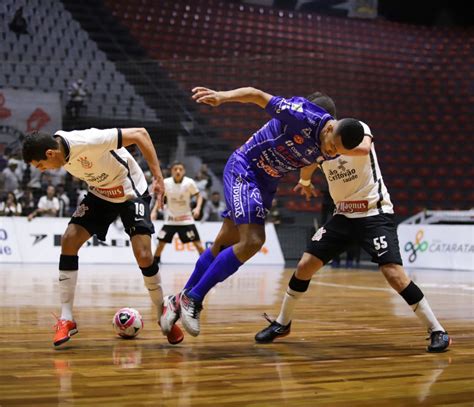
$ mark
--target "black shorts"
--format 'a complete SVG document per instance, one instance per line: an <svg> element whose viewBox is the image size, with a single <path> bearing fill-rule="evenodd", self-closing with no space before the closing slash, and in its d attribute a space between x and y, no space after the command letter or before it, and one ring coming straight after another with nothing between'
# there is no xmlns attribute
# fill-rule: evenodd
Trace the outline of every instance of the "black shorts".
<svg viewBox="0 0 474 407"><path fill-rule="evenodd" d="M332 218L316 232L309 242L305 251L317 257L325 263L329 262L333 258L346 251L351 244L356 243L360 245L371 257L373 262L381 265L393 263L402 265L396 226L393 219L393 215L389 214L381 214L362 218L348 218L342 215L336 215Z"/></svg>
<svg viewBox="0 0 474 407"><path fill-rule="evenodd" d="M195 241L200 241L200 237L196 227L193 223L190 225L164 225L158 234L158 240L163 242L170 243L172 242L172 238L177 232L182 243L194 242Z"/></svg>
<svg viewBox="0 0 474 407"><path fill-rule="evenodd" d="M110 224L115 221L118 216L120 216L126 232L130 237L139 234L152 235L154 232L154 227L150 217L150 203L151 197L147 194L129 201L121 203L112 203L104 200L90 193L88 193L77 208L72 217L69 224L77 224L83 227L92 235L96 235L98 239L104 241Z"/></svg>

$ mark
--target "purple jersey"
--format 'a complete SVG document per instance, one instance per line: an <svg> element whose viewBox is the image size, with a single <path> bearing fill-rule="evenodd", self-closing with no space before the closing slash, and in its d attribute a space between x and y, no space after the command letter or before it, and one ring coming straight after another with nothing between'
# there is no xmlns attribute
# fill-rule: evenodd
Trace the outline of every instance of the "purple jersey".
<svg viewBox="0 0 474 407"><path fill-rule="evenodd" d="M245 157L257 176L262 175L278 178L289 172L314 163L318 157L322 155L320 148L320 133L327 121L333 119L325 110L301 97L293 97L288 100L274 95L265 109L273 118L260 129L242 146L237 150L238 154Z"/></svg>

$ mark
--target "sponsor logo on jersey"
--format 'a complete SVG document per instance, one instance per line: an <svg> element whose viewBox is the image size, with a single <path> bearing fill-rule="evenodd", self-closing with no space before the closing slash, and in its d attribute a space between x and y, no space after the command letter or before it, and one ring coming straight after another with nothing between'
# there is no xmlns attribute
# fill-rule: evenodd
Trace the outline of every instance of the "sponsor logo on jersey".
<svg viewBox="0 0 474 407"><path fill-rule="evenodd" d="M339 213L346 213L367 212L368 210L368 201L366 200L359 200L357 201L342 201L338 202L336 206L338 214Z"/></svg>
<svg viewBox="0 0 474 407"><path fill-rule="evenodd" d="M81 165L84 169L88 169L92 168L93 164L92 162L88 160L86 156L82 157L79 157L77 160Z"/></svg>
<svg viewBox="0 0 474 407"><path fill-rule="evenodd" d="M273 177L277 178L281 176L279 172L269 165L264 162L264 158L262 157L261 156L257 164L257 167L263 170L269 175Z"/></svg>
<svg viewBox="0 0 474 407"><path fill-rule="evenodd" d="M302 134L307 138L311 138L311 134L312 130L311 128L304 128L306 129L302 129Z"/></svg>
<svg viewBox="0 0 474 407"><path fill-rule="evenodd" d="M300 135L294 135L293 137L293 141L297 144L303 144L304 142L304 138Z"/></svg>
<svg viewBox="0 0 474 407"><path fill-rule="evenodd" d="M194 218L190 215L172 216L170 215L167 220L176 222L183 221L194 220Z"/></svg>
<svg viewBox="0 0 474 407"><path fill-rule="evenodd" d="M98 187L93 188L93 190L100 194L109 198L120 198L125 196L124 190L123 186L119 186L110 188L96 188Z"/></svg>

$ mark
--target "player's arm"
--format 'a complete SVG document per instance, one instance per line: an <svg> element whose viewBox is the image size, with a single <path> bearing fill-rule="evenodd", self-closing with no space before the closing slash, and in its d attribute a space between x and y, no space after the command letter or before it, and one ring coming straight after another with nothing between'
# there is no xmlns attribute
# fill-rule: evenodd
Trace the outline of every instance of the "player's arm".
<svg viewBox="0 0 474 407"><path fill-rule="evenodd" d="M211 106L216 107L223 103L233 102L246 103L253 103L264 109L273 96L256 88L250 87L245 87L227 91L216 91L203 87L196 87L192 90L193 94L192 98L198 103L203 103Z"/></svg>
<svg viewBox="0 0 474 407"><path fill-rule="evenodd" d="M300 169L300 178L298 184L292 189L296 192L300 192L301 195L304 195L306 200L309 201L312 196L317 197L318 193L314 187L311 181L312 176L315 170L318 168L319 164L318 163L314 163L310 165Z"/></svg>
<svg viewBox="0 0 474 407"><path fill-rule="evenodd" d="M163 205L164 193L165 192L163 178L158 157L154 146L148 131L144 128L128 128L126 129L122 129L122 145L126 147L130 145L136 144L142 153L154 178L152 187L153 192L156 196L156 201L160 209Z"/></svg>
<svg viewBox="0 0 474 407"><path fill-rule="evenodd" d="M196 202L196 206L193 210L192 212L194 219L196 219L198 218L202 208L203 202L203 198L201 194L201 193L197 192L199 193L195 194L197 200Z"/></svg>

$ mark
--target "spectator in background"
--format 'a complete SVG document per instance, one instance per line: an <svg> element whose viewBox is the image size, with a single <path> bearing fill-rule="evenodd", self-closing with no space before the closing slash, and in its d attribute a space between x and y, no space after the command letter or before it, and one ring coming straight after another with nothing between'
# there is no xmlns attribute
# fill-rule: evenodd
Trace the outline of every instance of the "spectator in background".
<svg viewBox="0 0 474 407"><path fill-rule="evenodd" d="M202 221L218 222L222 220L221 213L226 209L226 205L221 199L220 192L214 191L211 195L211 199L206 202L205 207L203 213Z"/></svg>
<svg viewBox="0 0 474 407"><path fill-rule="evenodd" d="M70 199L66 193L64 184L61 183L56 186L56 195L59 201L59 211L58 216L61 217L69 216L70 214Z"/></svg>
<svg viewBox="0 0 474 407"><path fill-rule="evenodd" d="M66 106L66 114L72 118L78 118L80 115L82 110L86 108L85 99L88 94L86 87L82 78L80 78L72 83L68 91L69 99Z"/></svg>
<svg viewBox="0 0 474 407"><path fill-rule="evenodd" d="M28 220L31 221L34 217L39 216L54 217L58 216L58 213L60 208L59 199L55 195L56 191L54 186L50 185L47 188L46 195L42 196L38 202L37 209L28 215Z"/></svg>
<svg viewBox="0 0 474 407"><path fill-rule="evenodd" d="M22 212L22 207L20 203L18 203L16 196L12 191L8 192L6 198L1 202L0 203L0 216L20 216Z"/></svg>
<svg viewBox="0 0 474 407"><path fill-rule="evenodd" d="M209 198L209 193L212 186L212 179L208 172L207 164L203 164L195 177L194 180L199 190L201 196L203 200L201 211L196 219L197 220L201 220L203 216L203 211L206 204ZM196 207L196 202L193 202L192 207Z"/></svg>
<svg viewBox="0 0 474 407"><path fill-rule="evenodd" d="M19 7L16 11L12 21L10 22L9 26L10 30L16 34L17 35L17 39L19 39L22 34L24 34L28 35L29 33L27 27L27 22L24 16L23 15L23 7Z"/></svg>
<svg viewBox="0 0 474 407"><path fill-rule="evenodd" d="M35 200L33 192L30 188L28 188L23 191L23 195L20 197L19 201L22 207L22 211L21 216L28 216L33 212L35 211L36 207Z"/></svg>
<svg viewBox="0 0 474 407"><path fill-rule="evenodd" d="M11 158L8 161L7 167L2 171L3 179L4 187L3 185L5 191L18 191L20 187L23 176L22 171L19 165L20 162L17 159Z"/></svg>
<svg viewBox="0 0 474 407"><path fill-rule="evenodd" d="M67 171L62 167L56 170L47 170L43 171L41 180L41 184L44 186L53 185L56 189L58 185L62 184L64 185L66 177Z"/></svg>

